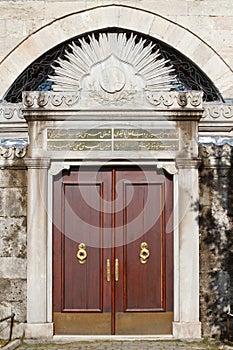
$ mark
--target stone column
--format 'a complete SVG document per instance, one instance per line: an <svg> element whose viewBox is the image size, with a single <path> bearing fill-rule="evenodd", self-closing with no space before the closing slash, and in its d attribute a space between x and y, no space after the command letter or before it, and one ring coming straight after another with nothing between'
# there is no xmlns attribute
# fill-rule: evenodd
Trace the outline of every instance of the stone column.
<svg viewBox="0 0 233 350"><path fill-rule="evenodd" d="M52 323L47 323L47 199L48 195L47 191L48 183L48 168L50 163L49 159L32 158L27 160L26 162L28 169L28 202L27 225L27 323L25 329L25 337L30 338L45 338L53 336L53 330Z"/></svg>
<svg viewBox="0 0 233 350"><path fill-rule="evenodd" d="M178 182L179 204L179 254L178 258L179 264L179 282L178 289L179 299L178 316L173 325L173 335L177 338L201 338L201 324L199 321L199 233L198 216L199 212L198 203L199 199L198 192L198 165L199 163L197 159L184 158L184 159L178 158L176 163L179 170Z"/></svg>

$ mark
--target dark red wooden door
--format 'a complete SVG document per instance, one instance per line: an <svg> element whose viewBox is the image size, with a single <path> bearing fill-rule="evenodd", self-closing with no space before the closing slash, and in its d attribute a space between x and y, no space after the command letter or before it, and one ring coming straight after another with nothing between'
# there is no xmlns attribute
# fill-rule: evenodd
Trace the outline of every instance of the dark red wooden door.
<svg viewBox="0 0 233 350"><path fill-rule="evenodd" d="M172 222L172 181L168 177L153 170L128 169L124 168L98 170L92 169L81 171L72 170L54 180L54 217L53 244L54 250L53 271L54 289L53 293L55 334L164 334L171 333L171 324L173 316L173 256L172 227L168 228L167 221Z"/></svg>

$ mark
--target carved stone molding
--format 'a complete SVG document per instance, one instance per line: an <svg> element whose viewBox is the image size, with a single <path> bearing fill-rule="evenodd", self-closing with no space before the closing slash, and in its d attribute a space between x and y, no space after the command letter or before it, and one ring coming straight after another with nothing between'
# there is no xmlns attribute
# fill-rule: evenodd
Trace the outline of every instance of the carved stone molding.
<svg viewBox="0 0 233 350"><path fill-rule="evenodd" d="M178 108L202 108L202 99L203 93L199 91L179 92L172 91L174 92L164 93L150 92L146 92L146 97L149 102L153 105L157 107Z"/></svg>
<svg viewBox="0 0 233 350"><path fill-rule="evenodd" d="M24 92L23 95L23 106L27 108L48 108L46 109L55 108L59 108L63 109L66 108L70 108L75 105L76 105L79 100L79 93L71 94L73 93L64 93L66 92L61 93L41 92L33 91L35 92Z"/></svg>
<svg viewBox="0 0 233 350"><path fill-rule="evenodd" d="M216 104L210 105L212 104L208 104L204 105L204 112L202 118L203 121L210 120L212 121L217 119L221 119L226 120L233 119L233 105L221 104Z"/></svg>
<svg viewBox="0 0 233 350"><path fill-rule="evenodd" d="M145 96L149 103L141 106L141 109L148 108L161 110L178 109L182 110L185 109L202 109L202 92L195 91L183 92L169 91L171 92L152 92L146 91ZM23 105L25 109L53 109L59 110L68 109L82 109L83 107L82 103L81 98L78 93L62 92L38 92L23 92ZM109 100L105 105L104 101L101 105L108 109L109 107L108 103L117 106L125 101L126 101L127 97L119 94L119 101L116 99ZM99 95L98 98L102 98L104 97ZM133 105L130 105L131 110ZM118 104L117 101L122 102ZM86 109L85 105L84 109Z"/></svg>
<svg viewBox="0 0 233 350"><path fill-rule="evenodd" d="M225 133L231 132L233 128L233 104L225 104L221 103L223 104L205 104L204 107L204 112L199 125L199 131L214 133L216 133L216 131L220 132Z"/></svg>
<svg viewBox="0 0 233 350"><path fill-rule="evenodd" d="M200 143L199 148L199 154L201 159L204 166L205 167L222 167L220 168L227 167L232 167L233 152L233 148L231 145L227 144L220 146L213 144L205 145L201 145Z"/></svg>
<svg viewBox="0 0 233 350"><path fill-rule="evenodd" d="M22 111L22 104L20 103L8 103L5 101L1 103L0 104L0 118L1 122L3 120L24 120L23 114Z"/></svg>
<svg viewBox="0 0 233 350"><path fill-rule="evenodd" d="M0 146L0 159L3 160L3 159L8 160L21 159L25 157L27 153L27 148L18 148L12 147L8 148L4 148Z"/></svg>

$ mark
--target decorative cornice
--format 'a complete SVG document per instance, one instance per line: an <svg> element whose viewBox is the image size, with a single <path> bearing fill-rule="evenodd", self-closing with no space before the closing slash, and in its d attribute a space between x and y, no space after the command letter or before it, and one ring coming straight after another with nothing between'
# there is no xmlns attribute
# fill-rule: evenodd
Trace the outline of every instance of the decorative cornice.
<svg viewBox="0 0 233 350"><path fill-rule="evenodd" d="M53 109L58 110L66 110L68 109L73 110L82 108L86 110L89 106L83 107L79 92L75 93L65 92L38 92L23 92L23 105L25 109L39 109L40 111L45 110ZM171 92L153 92L145 91L145 97L149 102L149 104L141 105L141 109L166 110L173 109L177 110L192 109L202 109L202 92L195 91L183 92L169 91ZM103 104L101 106L107 109L111 107L111 108L116 107L117 104L112 101L112 105ZM132 109L132 105L130 105L126 107ZM118 110L122 107L117 106Z"/></svg>
<svg viewBox="0 0 233 350"><path fill-rule="evenodd" d="M159 93L155 92L151 92L147 91L146 93L146 97L147 99L152 105L157 107L178 109L189 108L202 108L202 99L203 93L199 91L179 92L174 91L170 92Z"/></svg>
<svg viewBox="0 0 233 350"><path fill-rule="evenodd" d="M233 152L233 148L231 145L227 144L220 146L214 144L206 145L201 145L200 143L199 148L199 153L200 157L205 159L210 158L220 159L224 158L227 159L231 159Z"/></svg>
<svg viewBox="0 0 233 350"><path fill-rule="evenodd" d="M205 104L204 107L204 112L202 117L202 121L208 121L206 120L212 121L220 119L225 121L226 120L233 119L233 105L221 104Z"/></svg>
<svg viewBox="0 0 233 350"><path fill-rule="evenodd" d="M70 108L75 105L76 105L79 100L80 96L79 97L79 92L74 94L70 93L64 93L66 92L61 93L47 92L39 92L36 91L32 92L23 92L23 106L26 108L34 108L59 109Z"/></svg>

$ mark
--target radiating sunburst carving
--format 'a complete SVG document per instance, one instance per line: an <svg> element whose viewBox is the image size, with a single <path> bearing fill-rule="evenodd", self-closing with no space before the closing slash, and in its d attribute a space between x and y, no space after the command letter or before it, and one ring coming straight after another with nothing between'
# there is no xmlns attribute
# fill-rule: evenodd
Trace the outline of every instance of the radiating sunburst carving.
<svg viewBox="0 0 233 350"><path fill-rule="evenodd" d="M163 58L158 50L152 42L148 44L145 39L137 39L137 36L132 34L128 39L125 33L109 33L107 34L100 34L98 40L94 36L89 36L89 43L84 39L79 40L81 46L77 46L74 42L70 46L72 52L66 52L65 59L58 59L53 67L55 71L55 75L50 77L50 81L54 82L51 88L55 91L68 91L73 92L82 89L88 89L88 85L92 88L99 89L108 94L116 94L123 90L138 90L142 89L152 91L168 91L172 89L177 82L173 67ZM96 78L89 79L91 75Z"/></svg>

